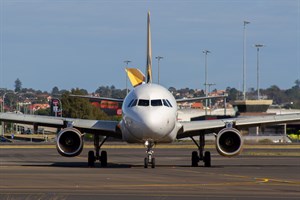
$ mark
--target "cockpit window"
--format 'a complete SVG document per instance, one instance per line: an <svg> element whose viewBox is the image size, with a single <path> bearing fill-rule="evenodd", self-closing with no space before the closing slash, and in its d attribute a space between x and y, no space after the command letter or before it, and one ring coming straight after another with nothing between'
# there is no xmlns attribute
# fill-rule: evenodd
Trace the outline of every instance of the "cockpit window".
<svg viewBox="0 0 300 200"><path fill-rule="evenodd" d="M138 104L138 106L149 106L149 100L141 99L139 99Z"/></svg>
<svg viewBox="0 0 300 200"><path fill-rule="evenodd" d="M151 106L162 106L162 102L161 99L154 99L156 100L151 100Z"/></svg>
<svg viewBox="0 0 300 200"><path fill-rule="evenodd" d="M166 100L164 98L163 101L164 106L170 107Z"/></svg>
<svg viewBox="0 0 300 200"><path fill-rule="evenodd" d="M170 103L168 99L166 99L166 100L170 107L173 107L171 103Z"/></svg>
<svg viewBox="0 0 300 200"><path fill-rule="evenodd" d="M131 105L131 107L137 106L136 105L138 100L136 98Z"/></svg>
<svg viewBox="0 0 300 200"><path fill-rule="evenodd" d="M128 107L131 107L132 102L133 104L134 99L132 99L128 105Z"/></svg>

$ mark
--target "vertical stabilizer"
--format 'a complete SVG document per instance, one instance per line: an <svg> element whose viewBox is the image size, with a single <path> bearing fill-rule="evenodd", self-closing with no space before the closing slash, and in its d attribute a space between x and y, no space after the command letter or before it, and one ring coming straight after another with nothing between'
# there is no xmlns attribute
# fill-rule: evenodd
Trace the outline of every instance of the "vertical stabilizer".
<svg viewBox="0 0 300 200"><path fill-rule="evenodd" d="M126 68L127 75L133 87L135 87L141 84L145 81L145 77L143 73L138 69L134 68Z"/></svg>
<svg viewBox="0 0 300 200"><path fill-rule="evenodd" d="M146 82L148 83L152 83L152 55L151 38L150 21L150 12L148 12L147 25L147 58L146 75L147 79Z"/></svg>

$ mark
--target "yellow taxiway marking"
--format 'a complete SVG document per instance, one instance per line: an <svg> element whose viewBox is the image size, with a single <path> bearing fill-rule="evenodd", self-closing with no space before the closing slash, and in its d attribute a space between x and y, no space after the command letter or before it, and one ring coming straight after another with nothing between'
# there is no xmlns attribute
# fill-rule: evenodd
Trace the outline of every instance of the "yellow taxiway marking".
<svg viewBox="0 0 300 200"><path fill-rule="evenodd" d="M262 178L258 177L245 176L232 174L225 174L209 172L202 172L198 171L188 170L174 169L177 171L185 172L188 173L205 174L210 175L228 177L241 179L246 181L242 182L231 182L228 184L233 185L234 185L238 183L241 184L250 184L250 183L254 184L261 183L265 183L275 185L287 185L300 187L300 181L296 181L279 179L275 179L263 177Z"/></svg>
<svg viewBox="0 0 300 200"><path fill-rule="evenodd" d="M1 184L0 189L53 189L57 188L64 189L75 189L73 188L82 189L112 189L116 188L120 189L137 188L159 188L163 187L168 188L172 187L175 188L188 188L207 187L216 186L220 187L225 186L233 186L254 185L258 184L277 185L287 185L287 184L283 182L277 183L278 182L273 183L268 180L270 179L264 179L264 182L258 181L250 181L252 180L246 181L223 182L213 183L197 183L191 184L187 183L177 184L168 183L138 184L111 184L113 185L108 184L99 186L91 185L83 185L79 184L71 185L73 184L67 185L50 185L45 186L41 185L13 185L15 186L7 185L2 185ZM296 184L294 183L292 184L288 183L289 186L293 187L299 187L300 184ZM23 173L22 176L24 176Z"/></svg>
<svg viewBox="0 0 300 200"><path fill-rule="evenodd" d="M0 190L4 190L7 192L10 190L21 189L26 190L35 189L33 190L46 189L55 189L59 188L61 190L67 189L90 190L95 190L99 191L121 189L119 190L149 188L153 189L158 188L184 188L188 189L208 187L217 187L240 186L247 186L261 184L267 186L274 186L272 185L295 187L299 188L300 182L298 181L287 180L279 179L275 179L264 177L255 177L230 174L215 173L211 172L195 171L193 170L172 168L170 169L178 172L200 174L211 176L220 177L220 180L212 182L207 182L205 181L201 183L169 183L163 182L149 183L145 183L145 181L141 181L141 183L137 183L131 184L130 183L122 184L108 183L104 185L90 185L88 184L84 185L79 183L75 184L65 185L57 184L59 185L46 185L48 186L34 184L28 185L23 185L23 183L18 183L20 184L13 183L14 185L9 184L5 183L0 185ZM28 178L32 177L32 173L22 173L22 177ZM35 176L42 176L43 174L36 173ZM227 180L226 177L231 178L231 180ZM3 177L5 181L5 174ZM18 174L14 176L19 176Z"/></svg>

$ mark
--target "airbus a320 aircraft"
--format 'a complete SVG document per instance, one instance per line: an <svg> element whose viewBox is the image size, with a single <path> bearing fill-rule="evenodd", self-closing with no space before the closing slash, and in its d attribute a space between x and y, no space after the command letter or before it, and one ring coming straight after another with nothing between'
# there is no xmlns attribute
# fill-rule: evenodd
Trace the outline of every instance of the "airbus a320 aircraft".
<svg viewBox="0 0 300 200"><path fill-rule="evenodd" d="M88 120L67 118L51 117L47 117L9 113L0 113L0 120L34 125L35 129L39 126L57 127L61 129L57 136L57 140L56 144L58 152L63 156L71 157L79 155L82 151L84 144L83 137L85 132L94 134L94 145L95 151L89 151L88 156L88 166L94 166L95 161L100 160L102 168L107 166L107 151L101 151L101 147L109 137L114 138L118 138L129 143L141 143L145 145L147 149L147 154L144 160L144 167L155 167L155 159L153 155L153 148L156 143L170 143L177 139L189 137L193 140L199 151L193 151L191 161L192 166L198 166L199 161L203 161L206 167L211 166L211 156L209 151L204 151L205 143L205 134L214 133L216 137L216 148L220 155L229 157L237 155L241 152L243 144L243 139L239 129L251 126L260 126L266 124L276 124L300 121L300 114L286 115L266 116L247 118L234 118L219 120L180 122L177 119L177 101L184 101L197 100L194 99L175 100L172 94L165 88L157 84L152 83L152 68L150 20L150 15L148 12L147 35L147 59L146 76L137 69L131 68L126 70L134 89L124 99L101 98L114 101L123 102L122 108L123 114L121 121ZM194 139L193 136L199 136L199 143ZM100 135L104 137L100 141Z"/></svg>

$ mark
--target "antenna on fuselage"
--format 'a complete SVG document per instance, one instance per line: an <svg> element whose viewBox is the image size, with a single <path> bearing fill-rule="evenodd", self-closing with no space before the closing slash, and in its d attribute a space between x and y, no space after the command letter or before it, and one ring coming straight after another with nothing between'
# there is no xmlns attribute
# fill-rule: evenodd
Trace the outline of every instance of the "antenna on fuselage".
<svg viewBox="0 0 300 200"><path fill-rule="evenodd" d="M148 11L147 26L147 61L146 70L146 74L147 80L146 78L146 83L152 83L152 55L151 38L150 21L150 11Z"/></svg>

